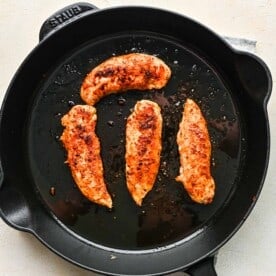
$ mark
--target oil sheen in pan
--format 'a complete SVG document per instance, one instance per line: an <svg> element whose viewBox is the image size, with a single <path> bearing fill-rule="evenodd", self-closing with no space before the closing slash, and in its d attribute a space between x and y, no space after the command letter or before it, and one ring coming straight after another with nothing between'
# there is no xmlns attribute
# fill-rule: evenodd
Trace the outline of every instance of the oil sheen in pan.
<svg viewBox="0 0 276 276"><path fill-rule="evenodd" d="M222 79L209 64L194 53L177 42L158 34L138 32L130 34L117 34L107 38L103 37L88 43L73 52L60 62L55 70L47 74L37 94L28 127L28 143L30 167L34 176L33 182L44 204L64 226L89 242L120 249L145 249L168 244L182 239L193 233L210 221L229 197L239 173L242 156L242 130L237 108L230 92ZM83 197L75 185L68 167L65 163L66 153L59 139L63 129L60 124L61 117L75 104L83 104L79 94L81 84L86 74L98 64L111 56L123 54L132 52L143 52L156 55L165 61L172 70L172 78L163 90L146 92L132 91L107 96L96 105L98 114L97 135L100 136L105 176L108 188L113 197L114 207L111 211L91 203ZM157 180L153 189L144 200L142 207L137 207L126 189L124 169L125 165L125 122L136 102L141 99L151 99L161 106L164 123L163 128L161 164ZM212 143L212 174L216 182L216 193L213 203L205 206L192 202L180 184L173 179L178 175L179 163L176 136L182 113L183 104L188 97L193 99L199 104L207 121Z"/></svg>

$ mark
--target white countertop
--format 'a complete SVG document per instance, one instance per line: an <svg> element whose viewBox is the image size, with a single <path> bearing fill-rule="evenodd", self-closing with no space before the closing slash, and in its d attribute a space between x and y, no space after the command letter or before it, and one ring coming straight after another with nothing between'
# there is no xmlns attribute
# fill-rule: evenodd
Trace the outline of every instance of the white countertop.
<svg viewBox="0 0 276 276"><path fill-rule="evenodd" d="M218 33L229 36L251 39L258 41L256 53L266 62L274 77L276 72L276 0L270 0L135 0L95 0L90 2L100 8L121 5L134 5L155 6L178 12L193 18L208 26ZM221 276L251 276L276 275L276 217L275 213L276 183L276 170L274 166L276 162L276 107L276 95L273 91L268 107L271 131L271 158L266 181L260 197L252 213L242 227L227 244L219 250L216 266L217 273ZM74 3L74 1L60 0L39 0L35 1L15 0L0 0L0 58L1 62L0 69L0 101L1 101L12 77L19 65L37 43L40 26L49 15L66 5ZM17 231L8 226L0 219L0 275L45 275L49 276L60 275L92 275L94 274L74 266L52 253L31 235Z"/></svg>

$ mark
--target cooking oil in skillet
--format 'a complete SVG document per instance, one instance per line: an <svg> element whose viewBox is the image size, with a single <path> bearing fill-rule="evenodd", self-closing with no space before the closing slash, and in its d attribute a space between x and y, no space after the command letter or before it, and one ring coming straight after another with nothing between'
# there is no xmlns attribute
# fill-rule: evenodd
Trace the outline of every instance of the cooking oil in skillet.
<svg viewBox="0 0 276 276"><path fill-rule="evenodd" d="M103 37L90 42L74 52L52 72L41 88L41 92L35 100L33 116L30 120L29 146L30 150L30 165L33 170L36 187L44 203L64 226L89 242L109 247L130 250L152 248L172 243L187 237L211 221L214 216L225 203L235 185L235 180L240 170L242 129L237 107L230 91L223 79L209 63L194 52L169 38L158 34L138 32L134 34L118 34L108 38ZM160 90L148 91L132 91L107 96L96 105L98 118L96 131L101 141L101 153L103 161L105 177L109 190L113 198L114 207L111 211L90 202L81 195L72 178L68 167L65 163L66 153L59 139L63 130L59 122L63 114L67 113L74 104L84 104L80 98L79 91L83 79L91 69L109 57L131 52L143 52L155 55L164 60L172 70L172 76L167 86ZM137 207L126 189L124 168L125 140L125 122L136 102L142 99L150 99L158 103L162 109L163 123L161 163L159 172L153 189L144 200L142 207ZM192 98L198 103L207 121L212 143L212 174L216 182L216 193L213 203L209 205L201 205L193 202L175 178L179 172L179 160L176 137L184 103L187 98ZM54 187L55 191L54 195L48 192ZM38 147L41 143L45 144L45 148Z"/></svg>

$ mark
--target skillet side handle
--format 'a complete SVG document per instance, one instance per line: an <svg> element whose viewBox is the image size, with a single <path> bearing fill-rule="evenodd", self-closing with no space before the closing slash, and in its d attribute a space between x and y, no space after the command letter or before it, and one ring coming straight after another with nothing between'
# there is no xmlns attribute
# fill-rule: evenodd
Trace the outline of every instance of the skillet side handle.
<svg viewBox="0 0 276 276"><path fill-rule="evenodd" d="M83 16L92 11L94 11L98 10L98 8L92 4L83 2L79 2L65 7L64 8L59 10L51 16L44 21L39 33L39 41L43 40L52 34L59 29L73 21Z"/></svg>
<svg viewBox="0 0 276 276"><path fill-rule="evenodd" d="M258 57L250 53L238 53L236 56L236 61L235 61L237 73L238 73L238 77L244 89L251 99L252 98L256 102L262 105L266 105L269 99L272 89L272 77L270 72L266 64Z"/></svg>
<svg viewBox="0 0 276 276"><path fill-rule="evenodd" d="M213 256L214 257L209 257L198 263L197 263L187 270L184 272L191 276L217 276L214 265L215 261L215 257Z"/></svg>
<svg viewBox="0 0 276 276"><path fill-rule="evenodd" d="M32 228L32 218L30 209L28 204L21 192L19 192L16 188L5 181L1 163L0 164L0 217L9 225L14 228L22 231L26 231L30 232Z"/></svg>

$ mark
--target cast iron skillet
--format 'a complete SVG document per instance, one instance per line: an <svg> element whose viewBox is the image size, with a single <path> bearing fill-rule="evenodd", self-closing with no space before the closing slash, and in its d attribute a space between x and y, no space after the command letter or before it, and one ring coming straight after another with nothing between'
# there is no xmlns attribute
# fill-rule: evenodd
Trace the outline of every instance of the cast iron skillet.
<svg viewBox="0 0 276 276"><path fill-rule="evenodd" d="M84 268L106 274L123 275L165 274L180 270L199 275L215 274L213 266L213 257L216 251L237 231L251 211L258 197L265 178L269 154L269 130L266 107L271 91L272 80L268 68L259 58L247 53L235 51L218 36L203 26L181 15L159 9L139 7L125 7L100 10L89 4L79 3L68 7L48 19L42 27L39 44L26 59L17 72L8 89L1 111L0 140L1 168L0 214L7 223L16 229L32 233L49 248L64 258ZM65 161L66 153L59 139L62 132L60 118L75 104L83 104L79 95L80 86L86 74L99 63L112 56L132 52L143 52L159 56L172 68L172 77L167 86L160 91L150 91L146 92L132 91L106 97L96 105L98 114L97 132L101 140L105 177L114 200L114 208L110 211L87 201L76 188ZM160 171L154 188L145 199L142 207L136 207L125 187L124 168L125 119L138 99L151 99L161 106L164 120L163 133L163 146ZM183 189L174 179L178 172L179 161L175 139L183 104L187 98L192 98L199 104L207 120L212 142L212 173L217 184L215 200L211 205L203 206L192 202Z"/></svg>

